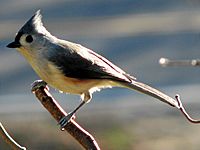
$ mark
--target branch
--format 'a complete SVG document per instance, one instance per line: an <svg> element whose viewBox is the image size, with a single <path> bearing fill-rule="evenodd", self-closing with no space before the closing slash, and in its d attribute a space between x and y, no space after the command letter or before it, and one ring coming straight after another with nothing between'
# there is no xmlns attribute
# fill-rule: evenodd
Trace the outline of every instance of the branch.
<svg viewBox="0 0 200 150"><path fill-rule="evenodd" d="M159 63L162 67L175 66L181 66L183 67L187 66L198 67L200 66L200 60L196 59L190 60L172 60L165 58L160 58Z"/></svg>
<svg viewBox="0 0 200 150"><path fill-rule="evenodd" d="M59 120L68 114L61 108L61 107L54 98L53 98L49 92L47 85L44 81L37 81L33 83L32 91L45 108L47 109L54 119L58 122L61 121ZM71 120L64 128L67 132L77 140L85 149L90 150L100 150L100 149L97 143L91 134L85 130L77 123L73 120Z"/></svg>
<svg viewBox="0 0 200 150"><path fill-rule="evenodd" d="M0 123L0 134L7 144L8 144L13 148L11 149L18 150L26 150L26 148L21 146L11 137L3 126L1 122Z"/></svg>
<svg viewBox="0 0 200 150"><path fill-rule="evenodd" d="M47 85L44 81L37 81L33 83L32 91L45 108L47 109L57 122L59 122L61 118L62 118L68 114L61 108L61 107L57 102L51 95L49 92ZM67 132L73 136L85 149L90 150L100 150L100 149L97 143L91 134L89 133L85 130L73 120L71 120L64 128ZM176 101L174 101L174 103L177 102L178 104L178 110L180 110L186 118L186 119L192 123L200 123L200 120L196 120L191 117L190 116L186 111L180 99L180 95L176 95Z"/></svg>
<svg viewBox="0 0 200 150"><path fill-rule="evenodd" d="M200 66L200 60L196 59L195 61L195 59L191 60L172 60L165 58L160 58L159 63L160 65L164 67L169 66L191 66L195 67ZM200 120L193 119L187 112L184 107L180 99L180 97L181 96L177 95L175 97L177 101L179 108L178 108L181 112L186 118L189 122L197 124L200 123Z"/></svg>
<svg viewBox="0 0 200 150"><path fill-rule="evenodd" d="M197 124L200 123L200 120L193 119L186 111L180 99L180 97L181 96L177 95L175 97L177 101L180 108L179 109L183 114L189 122Z"/></svg>

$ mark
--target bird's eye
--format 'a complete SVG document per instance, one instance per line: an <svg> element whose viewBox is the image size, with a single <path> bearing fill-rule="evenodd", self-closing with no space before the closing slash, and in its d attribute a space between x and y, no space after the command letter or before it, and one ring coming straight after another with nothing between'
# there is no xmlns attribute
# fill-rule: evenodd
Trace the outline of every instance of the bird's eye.
<svg viewBox="0 0 200 150"><path fill-rule="evenodd" d="M26 42L29 43L31 43L33 41L33 37L30 35L29 34L26 38Z"/></svg>

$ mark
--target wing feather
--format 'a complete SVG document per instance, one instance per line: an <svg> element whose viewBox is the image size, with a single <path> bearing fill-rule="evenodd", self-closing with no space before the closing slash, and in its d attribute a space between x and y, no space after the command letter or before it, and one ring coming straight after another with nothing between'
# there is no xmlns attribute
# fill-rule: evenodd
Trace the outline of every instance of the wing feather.
<svg viewBox="0 0 200 150"><path fill-rule="evenodd" d="M73 43L64 41L60 43L62 44L55 46L57 47L53 49L48 51L47 58L48 56L48 60L55 64L58 68L62 70L65 75L65 76L73 78L84 79L106 79L123 81L130 82L135 79L135 78L126 73L121 69L115 65L113 64L105 58L98 54L78 44Z"/></svg>

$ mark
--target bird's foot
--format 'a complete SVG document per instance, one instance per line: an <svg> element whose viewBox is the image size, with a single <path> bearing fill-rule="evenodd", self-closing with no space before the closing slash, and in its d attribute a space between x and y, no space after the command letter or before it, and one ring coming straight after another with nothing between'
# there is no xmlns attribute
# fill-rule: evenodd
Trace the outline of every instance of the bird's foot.
<svg viewBox="0 0 200 150"><path fill-rule="evenodd" d="M60 129L63 131L65 126L72 120L70 119L75 119L75 116L73 112L71 112L67 114L67 116L62 117L58 123L60 125Z"/></svg>
<svg viewBox="0 0 200 150"><path fill-rule="evenodd" d="M45 81L41 80L37 80L35 81L31 84L32 89L31 87L31 91L34 92L37 90L37 89L42 87L47 88L47 83Z"/></svg>

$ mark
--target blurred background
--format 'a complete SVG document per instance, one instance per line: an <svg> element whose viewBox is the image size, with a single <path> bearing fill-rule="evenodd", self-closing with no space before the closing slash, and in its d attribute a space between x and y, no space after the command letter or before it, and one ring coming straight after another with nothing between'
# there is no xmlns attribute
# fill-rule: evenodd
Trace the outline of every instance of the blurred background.
<svg viewBox="0 0 200 150"><path fill-rule="evenodd" d="M29 149L43 150L50 149L62 150L66 149L71 150L79 150L81 148L73 138L67 133L60 131L56 123L31 92L31 83L35 80L39 79L25 60L16 50L6 48L7 44L14 40L15 34L30 17L39 9L41 9L44 24L49 31L54 35L60 38L81 44L99 53L107 58L130 74L138 78L138 80L157 88L173 97L178 93L181 95L182 100L190 114L197 118L200 117L200 93L198 93L200 88L200 69L197 67L170 67L162 68L158 62L159 58L166 57L173 59L195 59L200 58L200 0L194 0L108 0L104 1L100 0L59 0L55 1L51 0L17 0L0 0L0 102L0 120L19 143L25 146ZM99 93L94 93L92 101L77 113L77 121L94 136L102 149L111 150L137 150L141 149L152 150L180 150L185 149L198 150L200 146L199 140L200 126L189 123L177 110L153 98L127 89L114 88L103 90ZM51 92L63 107L65 110L69 111L79 104L80 101L78 96L62 94L51 88ZM11 148L0 138L0 149L8 150Z"/></svg>

